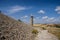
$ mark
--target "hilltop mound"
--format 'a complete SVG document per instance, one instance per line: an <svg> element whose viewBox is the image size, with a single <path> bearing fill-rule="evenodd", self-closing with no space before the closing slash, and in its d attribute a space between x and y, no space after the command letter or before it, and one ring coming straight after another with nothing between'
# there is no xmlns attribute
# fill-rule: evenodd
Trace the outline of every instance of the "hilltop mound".
<svg viewBox="0 0 60 40"><path fill-rule="evenodd" d="M30 26L26 24L13 19L14 18L12 18L0 13L0 40L33 40L31 39L32 35L31 30L32 32L32 27L30 27Z"/></svg>

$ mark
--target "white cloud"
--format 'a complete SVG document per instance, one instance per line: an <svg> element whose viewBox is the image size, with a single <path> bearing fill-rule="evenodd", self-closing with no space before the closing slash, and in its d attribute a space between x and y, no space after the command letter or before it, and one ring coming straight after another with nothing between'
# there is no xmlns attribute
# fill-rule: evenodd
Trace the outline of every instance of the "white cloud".
<svg viewBox="0 0 60 40"><path fill-rule="evenodd" d="M34 23L42 23L40 24L49 23L47 24L51 23L55 23L54 24L60 23L60 17L56 18L57 17L52 17L45 16L41 17L34 17L33 21L34 19Z"/></svg>
<svg viewBox="0 0 60 40"><path fill-rule="evenodd" d="M28 17L27 15L24 16L20 18L23 18L24 19Z"/></svg>
<svg viewBox="0 0 60 40"><path fill-rule="evenodd" d="M53 17L49 18L48 17L47 22L55 22L57 20Z"/></svg>
<svg viewBox="0 0 60 40"><path fill-rule="evenodd" d="M56 20L55 19L54 17L43 16L45 17L42 17L42 20L44 20L48 22L52 22Z"/></svg>
<svg viewBox="0 0 60 40"><path fill-rule="evenodd" d="M59 14L60 14L60 11L56 12Z"/></svg>
<svg viewBox="0 0 60 40"><path fill-rule="evenodd" d="M34 23L55 23L57 21L55 17L52 17L44 16L40 18L34 18Z"/></svg>
<svg viewBox="0 0 60 40"><path fill-rule="evenodd" d="M44 16L44 17L41 18L43 19L48 19L48 16Z"/></svg>
<svg viewBox="0 0 60 40"><path fill-rule="evenodd" d="M15 13L21 11L28 9L31 9L33 7L28 7L16 5L17 6L13 6L8 9L7 12L11 14L11 13Z"/></svg>
<svg viewBox="0 0 60 40"><path fill-rule="evenodd" d="M48 19L52 20L55 19L53 18L55 17L52 17Z"/></svg>
<svg viewBox="0 0 60 40"><path fill-rule="evenodd" d="M34 17L33 19L36 23L36 19L37 21L40 20L40 17Z"/></svg>
<svg viewBox="0 0 60 40"><path fill-rule="evenodd" d="M27 8L20 6L15 6L11 7L8 11L10 13L15 13L19 11L25 10Z"/></svg>
<svg viewBox="0 0 60 40"><path fill-rule="evenodd" d="M43 14L46 12L43 10L39 10L38 13Z"/></svg>
<svg viewBox="0 0 60 40"><path fill-rule="evenodd" d="M21 20L25 23L31 23L29 22L30 20L28 16L28 15L25 15L21 17Z"/></svg>
<svg viewBox="0 0 60 40"><path fill-rule="evenodd" d="M36 19L40 19L40 17L36 17Z"/></svg>
<svg viewBox="0 0 60 40"><path fill-rule="evenodd" d="M55 10L59 15L60 13L60 6L57 6Z"/></svg>
<svg viewBox="0 0 60 40"><path fill-rule="evenodd" d="M59 11L60 10L60 6L57 6L55 10L55 11Z"/></svg>
<svg viewBox="0 0 60 40"><path fill-rule="evenodd" d="M24 18L27 18L29 16L24 16Z"/></svg>
<svg viewBox="0 0 60 40"><path fill-rule="evenodd" d="M42 20L46 23L55 23L53 22L57 21L55 17L51 17L45 16L46 17L42 17Z"/></svg>
<svg viewBox="0 0 60 40"><path fill-rule="evenodd" d="M35 17L33 20L34 21L36 21Z"/></svg>

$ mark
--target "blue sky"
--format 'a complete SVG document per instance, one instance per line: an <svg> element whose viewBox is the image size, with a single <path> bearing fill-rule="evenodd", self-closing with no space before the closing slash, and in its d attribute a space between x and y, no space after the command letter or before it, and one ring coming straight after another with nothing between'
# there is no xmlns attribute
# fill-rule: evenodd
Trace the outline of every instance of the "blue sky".
<svg viewBox="0 0 60 40"><path fill-rule="evenodd" d="M34 17L34 23L60 23L59 19L60 21L60 0L0 0L0 10L5 14L13 18L22 20L23 22L28 23L29 23L30 19L30 18L31 13Z"/></svg>

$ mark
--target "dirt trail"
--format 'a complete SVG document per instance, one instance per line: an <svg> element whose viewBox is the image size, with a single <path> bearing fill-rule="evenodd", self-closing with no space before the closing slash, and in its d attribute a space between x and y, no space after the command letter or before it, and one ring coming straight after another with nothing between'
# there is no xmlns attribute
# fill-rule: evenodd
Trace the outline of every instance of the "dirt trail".
<svg viewBox="0 0 60 40"><path fill-rule="evenodd" d="M58 38L54 35L48 32L48 30L41 30L38 28L34 28L37 29L39 32L35 39L36 40L58 40Z"/></svg>

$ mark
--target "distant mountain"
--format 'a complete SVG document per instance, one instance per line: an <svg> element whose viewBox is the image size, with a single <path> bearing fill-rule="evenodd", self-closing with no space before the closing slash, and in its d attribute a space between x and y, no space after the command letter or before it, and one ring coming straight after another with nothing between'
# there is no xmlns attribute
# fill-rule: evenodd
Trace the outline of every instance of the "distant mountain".
<svg viewBox="0 0 60 40"><path fill-rule="evenodd" d="M12 18L0 13L0 40L33 40L32 37L33 36L31 32L33 28L31 26L21 22L17 20L15 20Z"/></svg>

